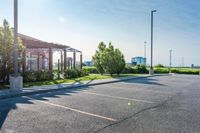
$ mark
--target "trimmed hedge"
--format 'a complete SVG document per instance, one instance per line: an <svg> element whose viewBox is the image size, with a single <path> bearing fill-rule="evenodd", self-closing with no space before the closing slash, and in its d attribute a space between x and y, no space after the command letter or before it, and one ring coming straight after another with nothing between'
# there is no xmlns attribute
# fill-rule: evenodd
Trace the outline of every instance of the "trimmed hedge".
<svg viewBox="0 0 200 133"><path fill-rule="evenodd" d="M65 70L64 74L64 78L76 78L86 76L90 74L85 70L81 70L75 69L76 70L72 69L67 69L69 70Z"/></svg>
<svg viewBox="0 0 200 133"><path fill-rule="evenodd" d="M49 80L53 80L54 76L52 72L43 70L39 70L41 71L28 71L21 74L23 76L23 80L26 82L30 82L41 81Z"/></svg>
<svg viewBox="0 0 200 133"><path fill-rule="evenodd" d="M138 65L134 68L136 69L136 73L142 74L146 74L150 72L148 71L146 66L144 65Z"/></svg>
<svg viewBox="0 0 200 133"><path fill-rule="evenodd" d="M194 74L198 75L200 72L200 70L197 70L193 69L195 70L189 69L172 69L171 71L172 73L185 74Z"/></svg>
<svg viewBox="0 0 200 133"><path fill-rule="evenodd" d="M162 68L156 67L155 69L154 67L154 72L157 73L162 74L169 73L169 69L167 68Z"/></svg>

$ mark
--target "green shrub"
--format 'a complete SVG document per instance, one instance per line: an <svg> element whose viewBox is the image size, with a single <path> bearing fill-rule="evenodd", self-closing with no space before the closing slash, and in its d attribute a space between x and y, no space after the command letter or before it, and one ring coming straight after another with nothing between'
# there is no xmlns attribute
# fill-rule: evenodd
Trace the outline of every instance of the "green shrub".
<svg viewBox="0 0 200 133"><path fill-rule="evenodd" d="M169 73L169 69L167 68L162 68L158 67L160 68L156 67L158 68L155 67L154 72L157 73L161 73L159 74L164 73Z"/></svg>
<svg viewBox="0 0 200 133"><path fill-rule="evenodd" d="M69 70L65 70L64 74L64 78L77 78L78 76L78 72L76 70L72 69L67 69Z"/></svg>
<svg viewBox="0 0 200 133"><path fill-rule="evenodd" d="M87 72L87 73L94 74L98 74L99 73L96 68L97 67L83 67L83 70Z"/></svg>
<svg viewBox="0 0 200 133"><path fill-rule="evenodd" d="M89 74L86 70L82 70L76 69L78 76L79 77L81 77L89 75Z"/></svg>
<svg viewBox="0 0 200 133"><path fill-rule="evenodd" d="M85 70L73 69L67 69L69 70L65 70L64 74L64 78L76 78L86 76L90 74Z"/></svg>
<svg viewBox="0 0 200 133"><path fill-rule="evenodd" d="M171 71L172 73L185 74L199 74L200 70L197 70L193 69L195 70L189 69L180 69L176 68L178 69L172 69Z"/></svg>
<svg viewBox="0 0 200 133"><path fill-rule="evenodd" d="M22 73L23 79L25 82L30 82L41 81L48 80L52 80L54 77L53 73L49 71L39 70L41 71L29 71Z"/></svg>
<svg viewBox="0 0 200 133"><path fill-rule="evenodd" d="M136 73L144 74L149 72L148 71L145 65L137 65L136 68Z"/></svg>
<svg viewBox="0 0 200 133"><path fill-rule="evenodd" d="M124 74L130 74L135 72L133 68L129 66L126 66L122 72Z"/></svg>
<svg viewBox="0 0 200 133"><path fill-rule="evenodd" d="M37 80L36 75L35 77L34 71L28 71L23 73L22 72L23 80L26 82L33 82Z"/></svg>

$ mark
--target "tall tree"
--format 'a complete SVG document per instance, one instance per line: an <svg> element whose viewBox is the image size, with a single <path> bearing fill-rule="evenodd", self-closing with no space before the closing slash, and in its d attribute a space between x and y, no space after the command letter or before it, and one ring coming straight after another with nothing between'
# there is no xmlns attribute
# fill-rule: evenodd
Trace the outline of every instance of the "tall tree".
<svg viewBox="0 0 200 133"><path fill-rule="evenodd" d="M13 31L10 27L8 21L4 19L3 21L3 25L4 26L0 27L0 79L4 81L8 81L9 75L10 74L12 73L13 69L13 54L14 40ZM19 47L19 53L20 55L23 51L23 47L21 39L18 39Z"/></svg>
<svg viewBox="0 0 200 133"><path fill-rule="evenodd" d="M103 43L105 42L100 42L98 46L98 50L96 50L95 54L92 58L92 59L94 63L94 65L97 69L100 74L104 74L104 70L101 64L101 56L106 47L107 46Z"/></svg>
<svg viewBox="0 0 200 133"><path fill-rule="evenodd" d="M115 51L114 55L116 66L115 64L116 68L115 66L116 70L116 73L119 75L124 69L126 64L125 61L124 56L119 49L115 49Z"/></svg>

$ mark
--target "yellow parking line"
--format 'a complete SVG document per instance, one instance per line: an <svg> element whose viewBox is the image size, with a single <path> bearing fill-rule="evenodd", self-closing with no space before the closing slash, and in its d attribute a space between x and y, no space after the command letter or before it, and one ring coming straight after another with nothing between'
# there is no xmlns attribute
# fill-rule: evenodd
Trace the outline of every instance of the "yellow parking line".
<svg viewBox="0 0 200 133"><path fill-rule="evenodd" d="M116 99L125 100L133 101L147 103L155 103L151 101L149 101L143 100L130 98L115 96L109 95L97 93L95 92L90 92L92 91L88 92L90 91L84 91L83 93L95 95L107 97Z"/></svg>
<svg viewBox="0 0 200 133"><path fill-rule="evenodd" d="M115 122L118 120L111 118L99 115L87 112L86 112L76 109L61 105L52 103L50 102L48 102L36 99L28 97L26 97L32 100L35 100L41 103L53 106L62 108L66 109L79 113L91 116L103 119Z"/></svg>

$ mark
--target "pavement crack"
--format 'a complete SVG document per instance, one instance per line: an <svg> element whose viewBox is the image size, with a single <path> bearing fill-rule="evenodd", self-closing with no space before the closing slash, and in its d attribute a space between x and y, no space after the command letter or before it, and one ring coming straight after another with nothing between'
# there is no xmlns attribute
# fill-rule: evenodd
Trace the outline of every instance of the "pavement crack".
<svg viewBox="0 0 200 133"><path fill-rule="evenodd" d="M173 100L173 98L181 94L181 92L179 92L174 95L170 97L168 97L168 99L156 105L146 108L142 109L139 111L130 116L126 117L125 118L118 121L110 124L100 129L99 129L93 133L97 133L107 128L121 123L134 117L139 114L152 109L158 108L164 105L168 102Z"/></svg>

